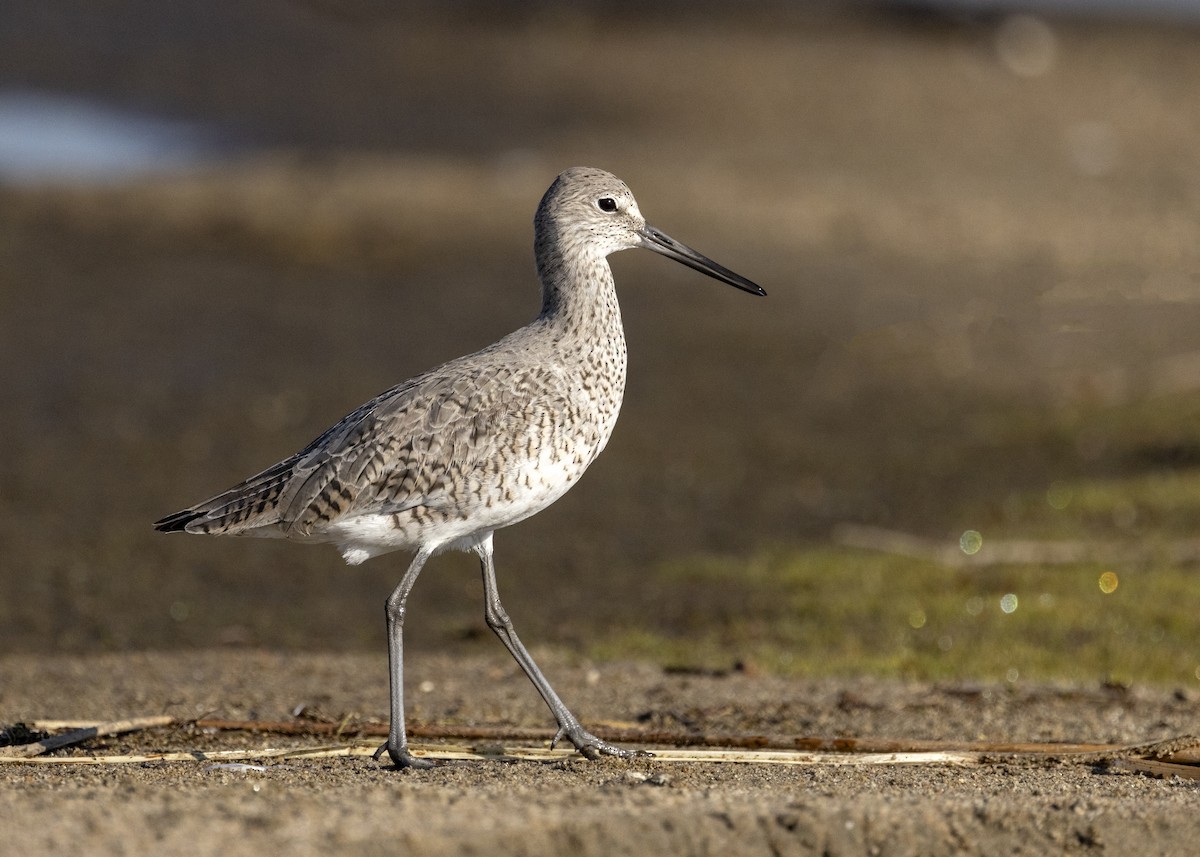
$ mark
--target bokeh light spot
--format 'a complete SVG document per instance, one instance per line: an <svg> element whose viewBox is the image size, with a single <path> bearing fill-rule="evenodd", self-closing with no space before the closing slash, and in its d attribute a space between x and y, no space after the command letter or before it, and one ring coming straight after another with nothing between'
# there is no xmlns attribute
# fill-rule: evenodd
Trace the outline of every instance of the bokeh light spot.
<svg viewBox="0 0 1200 857"><path fill-rule="evenodd" d="M1112 571L1106 571L1099 576L1099 588L1105 594L1110 594L1116 590L1119 582L1117 574Z"/></svg>
<svg viewBox="0 0 1200 857"><path fill-rule="evenodd" d="M1019 670L1014 667L1010 667L1006 672L1006 680L1011 683L1015 683L1019 678Z"/></svg>
<svg viewBox="0 0 1200 857"><path fill-rule="evenodd" d="M1027 14L1015 14L1007 17L1000 24L995 34L995 49L1000 60L1009 71L1020 77L1037 77L1045 74L1053 68L1057 59L1058 47L1057 39L1052 29L1040 18Z"/></svg>
<svg viewBox="0 0 1200 857"><path fill-rule="evenodd" d="M961 535L959 545L963 553L967 555L973 555L979 552L983 544L983 539L981 534L975 530L967 530Z"/></svg>
<svg viewBox="0 0 1200 857"><path fill-rule="evenodd" d="M1005 614L1010 614L1016 611L1018 607L1018 598L1016 594L1008 593L1003 596L1000 600L1000 608Z"/></svg>
<svg viewBox="0 0 1200 857"><path fill-rule="evenodd" d="M918 608L913 610L909 613L908 620L909 625L915 629L919 629L925 626L927 619L925 612L922 609Z"/></svg>

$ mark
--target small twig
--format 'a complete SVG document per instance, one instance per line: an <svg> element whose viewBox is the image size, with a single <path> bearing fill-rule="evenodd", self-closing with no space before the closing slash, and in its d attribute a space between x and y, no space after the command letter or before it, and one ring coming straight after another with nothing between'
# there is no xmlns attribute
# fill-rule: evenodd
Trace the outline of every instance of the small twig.
<svg viewBox="0 0 1200 857"><path fill-rule="evenodd" d="M1146 745L1122 745L1101 743L969 741L841 737L837 738L725 733L705 733L607 728L596 726L592 730L598 737L612 742L679 747L700 747L840 753L976 753L998 755L1061 757L1089 754L1098 758L1120 755L1144 755L1168 757L1177 762L1200 763L1200 740L1187 736ZM238 730L295 735L323 735L356 734L362 736L386 736L389 730L384 723L236 720L206 718L193 722L199 729ZM553 733L545 729L513 727L456 726L410 723L408 734L413 739L451 739L500 743L507 741L550 741Z"/></svg>
<svg viewBox="0 0 1200 857"><path fill-rule="evenodd" d="M980 763L980 754L962 753L914 753L854 754L701 749L655 750L653 758L654 762L783 764L790 765L900 765L923 764L976 765ZM332 747L296 749L272 749L154 753L113 756L79 756L44 758L0 758L0 761L41 764L94 765L135 764L153 762L230 762L267 759L307 759L336 757L373 756L377 745L359 743ZM577 757L574 750L542 747L523 747L410 744L410 750L416 757L440 760L509 761L553 762Z"/></svg>
<svg viewBox="0 0 1200 857"><path fill-rule="evenodd" d="M753 762L775 764L979 764L996 761L1044 761L1105 762L1140 760L1177 768L1193 772L1200 763L1200 737L1182 736L1146 744L1124 745L1093 743L965 741L836 737L805 737L716 733L706 734L597 727L596 734L604 740L674 748L653 751L659 761ZM452 739L482 742L480 748L448 744L424 745L413 753L434 758L551 760L572 757L574 750L550 750L543 747L505 748L506 741L550 743L549 730L509 727L436 726L415 724L408 732L415 739ZM230 760L280 757L307 758L372 754L376 745L344 744L339 746L296 749L163 753L102 757L71 757L36 761L84 764L110 764L146 761ZM358 723L346 718L338 722L202 719L189 722L199 729L261 732L292 735L386 735L387 725L374 722ZM0 762L33 761L34 756L95 737L163 726L181 726L190 723L165 716L131 719L89 726L31 744L0 749ZM38 721L31 725L42 730L79 721Z"/></svg>
<svg viewBox="0 0 1200 857"><path fill-rule="evenodd" d="M1027 754L1039 753L1054 754L1109 752L1123 749L1123 745L1092 743L967 742L946 740L804 737L753 734L709 733L593 727L593 733L606 741L686 747L715 747L740 749L854 753L967 752ZM388 725L380 723L329 723L301 721L228 720L208 718L194 721L196 729L237 730L295 735L357 734L364 736L386 736ZM415 739L454 739L500 743L506 741L551 741L553 731L536 728L472 726L445 726L419 723L409 725L408 736Z"/></svg>
<svg viewBox="0 0 1200 857"><path fill-rule="evenodd" d="M1179 777L1183 779L1200 779L1200 767L1193 765L1178 764L1146 759L1117 759L1108 761L1107 767L1111 769L1132 771L1162 778Z"/></svg>
<svg viewBox="0 0 1200 857"><path fill-rule="evenodd" d="M306 720L273 721L269 720L232 720L217 718L202 718L191 722L193 727L199 730L260 732L289 735L343 735L386 736L388 732L388 725L374 722L356 723L348 718L338 722L329 722Z"/></svg>
<svg viewBox="0 0 1200 857"><path fill-rule="evenodd" d="M114 721L81 728L59 735L52 736L37 742L0 749L0 753L8 757L31 758L53 750L83 742L92 738L125 733L175 724L177 720L169 716L154 716Z"/></svg>

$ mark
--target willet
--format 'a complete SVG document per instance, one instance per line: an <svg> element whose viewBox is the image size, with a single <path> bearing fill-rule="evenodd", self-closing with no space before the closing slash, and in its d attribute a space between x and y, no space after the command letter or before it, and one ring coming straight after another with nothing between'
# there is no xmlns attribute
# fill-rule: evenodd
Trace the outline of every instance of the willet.
<svg viewBox="0 0 1200 857"><path fill-rule="evenodd" d="M593 168L572 168L561 173L543 196L535 217L535 255L542 291L542 310L534 321L479 352L452 361L393 388L355 410L299 452L209 500L156 522L159 531L272 537L336 544L348 564L355 565L377 555L405 548L416 555L385 604L390 672L390 731L376 758L386 751L398 767L430 767L409 752L404 725L402 634L408 596L424 564L435 554L450 549L474 551L482 563L486 620L546 701L559 727L553 745L565 736L586 757L636 755L589 734L561 700L520 641L499 598L493 560L493 533L543 510L565 493L604 448L617 420L626 381L626 344L608 254L625 249L645 247L754 295L766 295L762 288L646 224L628 187L612 174Z"/></svg>

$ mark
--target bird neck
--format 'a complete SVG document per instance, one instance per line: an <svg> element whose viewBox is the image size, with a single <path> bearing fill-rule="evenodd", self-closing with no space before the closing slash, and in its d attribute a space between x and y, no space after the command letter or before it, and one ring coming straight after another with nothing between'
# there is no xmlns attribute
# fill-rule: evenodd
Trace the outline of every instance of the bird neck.
<svg viewBox="0 0 1200 857"><path fill-rule="evenodd" d="M626 382L627 348L612 273L605 256L589 249L590 244L553 241L542 243L545 233L540 231L535 245L538 271L543 291L542 311L532 327L554 355L560 367L577 374L581 394L589 397L601 418L595 426L593 456L604 447L619 412Z"/></svg>
<svg viewBox="0 0 1200 857"><path fill-rule="evenodd" d="M586 341L618 339L623 347L624 340L619 306L611 269L605 257L588 251L585 243L564 249L564 241L536 241L535 248L543 298L540 319L563 333L576 334Z"/></svg>

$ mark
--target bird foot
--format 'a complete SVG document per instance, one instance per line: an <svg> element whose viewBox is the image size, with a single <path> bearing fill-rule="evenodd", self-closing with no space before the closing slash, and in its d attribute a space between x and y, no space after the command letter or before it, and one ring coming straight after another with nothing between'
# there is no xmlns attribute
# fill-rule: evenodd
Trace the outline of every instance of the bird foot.
<svg viewBox="0 0 1200 857"><path fill-rule="evenodd" d="M620 747L602 740L592 735L577 724L561 726L549 746L554 749L560 740L565 737L571 742L578 751L588 759L595 760L603 756L612 756L625 759L653 757L653 753L643 750L632 750Z"/></svg>
<svg viewBox="0 0 1200 857"><path fill-rule="evenodd" d="M389 756L398 769L412 768L418 770L426 770L438 767L438 763L433 760L415 757L408 751L407 747L393 748L386 741L374 752L372 759L379 762L385 753Z"/></svg>

